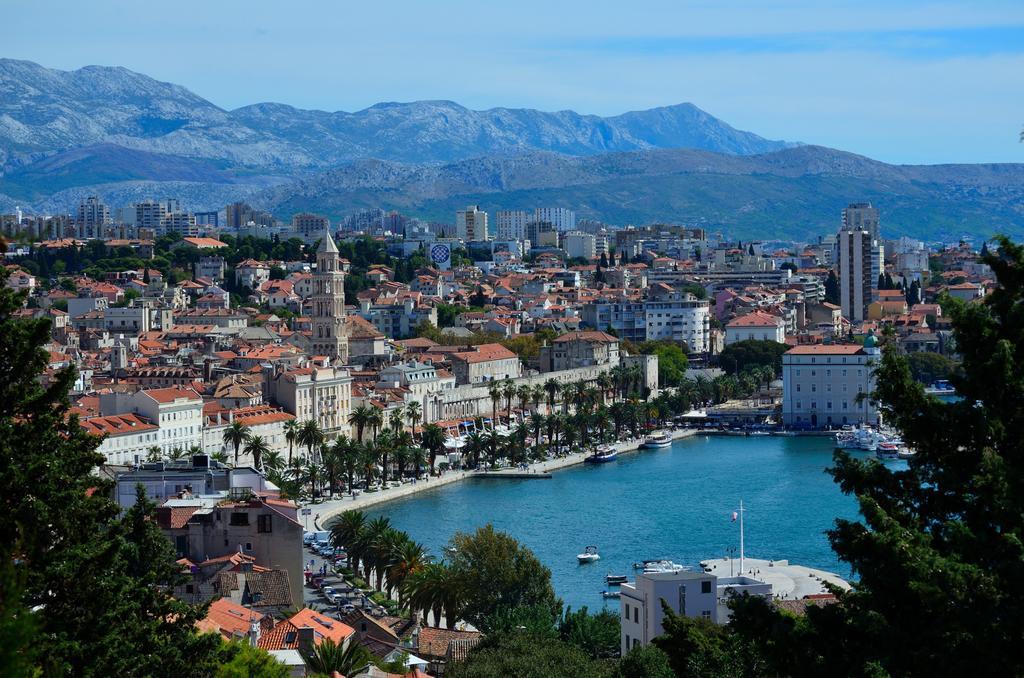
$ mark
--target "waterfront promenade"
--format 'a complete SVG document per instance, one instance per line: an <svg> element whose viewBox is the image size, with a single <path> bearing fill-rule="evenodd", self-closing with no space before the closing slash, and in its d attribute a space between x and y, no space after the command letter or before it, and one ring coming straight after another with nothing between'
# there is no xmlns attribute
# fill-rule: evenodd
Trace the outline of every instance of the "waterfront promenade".
<svg viewBox="0 0 1024 678"><path fill-rule="evenodd" d="M311 508L317 526L321 529L332 518L349 509L365 509L375 505L408 497L426 491L478 476L477 471L453 470L441 475L402 484L400 487L391 487L368 493L364 492L355 497L346 496L316 503L303 504L302 508ZM529 464L525 469L513 468L484 472L491 478L507 475L511 478L521 477L527 474L543 474L578 465L583 463L589 452L578 452L562 457ZM642 446L643 438L630 438L614 443L619 455L637 451ZM693 429L669 430L674 441L704 432Z"/></svg>

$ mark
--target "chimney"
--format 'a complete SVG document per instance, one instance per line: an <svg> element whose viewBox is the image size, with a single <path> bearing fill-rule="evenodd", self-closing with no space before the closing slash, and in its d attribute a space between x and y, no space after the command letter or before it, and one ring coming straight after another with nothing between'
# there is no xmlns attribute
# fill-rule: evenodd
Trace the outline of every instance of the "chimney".
<svg viewBox="0 0 1024 678"><path fill-rule="evenodd" d="M299 628L297 637L298 641L298 649L301 650L312 651L315 643L315 630L311 627L305 626Z"/></svg>

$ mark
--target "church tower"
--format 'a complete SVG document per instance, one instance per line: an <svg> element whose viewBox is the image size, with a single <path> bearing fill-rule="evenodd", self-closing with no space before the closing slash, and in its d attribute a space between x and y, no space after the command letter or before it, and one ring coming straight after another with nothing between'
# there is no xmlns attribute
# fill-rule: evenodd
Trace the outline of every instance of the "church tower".
<svg viewBox="0 0 1024 678"><path fill-rule="evenodd" d="M314 292L312 298L312 343L311 354L331 357L333 365L344 365L348 359L348 339L345 333L345 306L344 283L345 273L342 267L338 250L329 232L325 230L317 251L317 269L314 275Z"/></svg>

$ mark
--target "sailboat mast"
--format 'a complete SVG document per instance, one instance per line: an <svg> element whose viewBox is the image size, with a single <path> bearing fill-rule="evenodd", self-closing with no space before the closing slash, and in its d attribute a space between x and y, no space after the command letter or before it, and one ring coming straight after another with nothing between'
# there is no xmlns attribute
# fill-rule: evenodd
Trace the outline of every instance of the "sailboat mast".
<svg viewBox="0 0 1024 678"><path fill-rule="evenodd" d="M744 570L744 517L744 511L742 499L741 498L739 511L740 533L740 571L742 576Z"/></svg>

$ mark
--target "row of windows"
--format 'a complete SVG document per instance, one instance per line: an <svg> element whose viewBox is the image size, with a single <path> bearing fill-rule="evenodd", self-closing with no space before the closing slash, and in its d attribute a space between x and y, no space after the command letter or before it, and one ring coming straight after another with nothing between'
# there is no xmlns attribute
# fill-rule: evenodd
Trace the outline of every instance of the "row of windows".
<svg viewBox="0 0 1024 678"><path fill-rule="evenodd" d="M847 412L850 408L849 405L849 401L844 400L842 403L842 410ZM826 401L826 410L833 410L833 401ZM810 401L810 410L817 410L817 401ZM798 400L795 403L795 409L798 410L802 409L802 402ZM862 402L859 404L855 403L859 409L866 407L867 402Z"/></svg>

